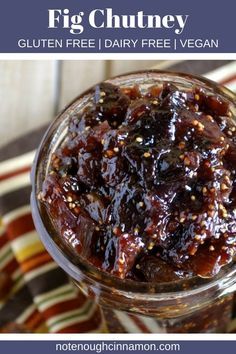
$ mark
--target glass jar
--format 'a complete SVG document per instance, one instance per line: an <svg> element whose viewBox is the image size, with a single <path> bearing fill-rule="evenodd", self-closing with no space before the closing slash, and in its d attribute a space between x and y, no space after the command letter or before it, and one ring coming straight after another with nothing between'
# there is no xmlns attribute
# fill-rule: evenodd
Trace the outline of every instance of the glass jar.
<svg viewBox="0 0 236 354"><path fill-rule="evenodd" d="M233 301L233 293L236 288L236 263L234 262L224 267L216 277L209 279L205 279L198 277L166 283L146 283L129 280L123 280L101 271L88 263L79 256L75 257L69 247L62 243L50 217L45 208L37 199L37 195L42 189L42 184L47 174L52 154L67 136L68 122L71 115L84 109L89 103L92 96L90 89L77 98L61 112L46 132L38 149L34 162L31 175L32 185L31 205L34 222L37 230L46 248L61 268L72 278L74 282L87 296L91 297L103 307L131 312L137 314L155 317L164 331L185 333L192 332L224 332L231 317ZM236 117L235 95L228 90L206 79L186 74L155 71L143 71L116 77L106 81L123 87L127 87L137 84L144 90L149 86L163 84L163 82L171 82L180 88L189 89L196 85L205 89L208 94L217 94L227 100L233 116Z"/></svg>

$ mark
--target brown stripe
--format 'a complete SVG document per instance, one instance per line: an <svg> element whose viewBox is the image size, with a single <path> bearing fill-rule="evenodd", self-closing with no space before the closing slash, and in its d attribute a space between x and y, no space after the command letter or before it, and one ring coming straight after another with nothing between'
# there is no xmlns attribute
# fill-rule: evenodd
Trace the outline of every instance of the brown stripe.
<svg viewBox="0 0 236 354"><path fill-rule="evenodd" d="M65 285L69 283L68 277L64 271L60 268L58 266L58 268L51 270L37 276L28 282L27 284L30 289L32 294L34 297L36 296L55 289L60 286Z"/></svg>
<svg viewBox="0 0 236 354"><path fill-rule="evenodd" d="M2 181L15 176L20 174L23 173L30 171L31 167L27 166L28 167L24 167L17 170L13 172L8 172L10 173L0 175L0 181Z"/></svg>
<svg viewBox="0 0 236 354"><path fill-rule="evenodd" d="M31 185L26 187L18 189L8 193L0 197L0 214L3 215L20 207L29 204L30 200Z"/></svg>
<svg viewBox="0 0 236 354"><path fill-rule="evenodd" d="M0 161L4 161L13 157L15 157L35 149L39 144L47 128L47 126L44 126L27 134L11 142L0 149Z"/></svg>
<svg viewBox="0 0 236 354"><path fill-rule="evenodd" d="M68 311L81 308L86 301L86 299L85 297L82 301L78 301L78 299L66 300L68 301L61 302L52 306L44 311L43 312L44 317L46 318L50 318L56 315L57 314L62 314Z"/></svg>
<svg viewBox="0 0 236 354"><path fill-rule="evenodd" d="M4 231L4 232L0 237L0 249L8 243L8 240L6 231Z"/></svg>
<svg viewBox="0 0 236 354"><path fill-rule="evenodd" d="M118 319L116 315L113 311L109 309L103 308L103 313L108 331L111 333L127 333L127 330L123 327L121 322Z"/></svg>
<svg viewBox="0 0 236 354"><path fill-rule="evenodd" d="M236 293L235 291L234 296L233 310L233 317L236 317Z"/></svg>
<svg viewBox="0 0 236 354"><path fill-rule="evenodd" d="M231 82L236 80L236 75L234 75L232 76L227 78L223 80L220 80L220 83L223 85L229 84Z"/></svg>
<svg viewBox="0 0 236 354"><path fill-rule="evenodd" d="M0 327L5 325L6 323L14 321L18 317L32 304L32 297L29 291L28 287L25 286L19 290L14 296L7 301L5 305L1 308L0 313Z"/></svg>
<svg viewBox="0 0 236 354"><path fill-rule="evenodd" d="M142 321L139 317L132 314L129 314L129 316L142 331L144 333L151 333L151 332Z"/></svg>
<svg viewBox="0 0 236 354"><path fill-rule="evenodd" d="M100 326L102 322L102 317L101 312L99 307L98 306L92 317L86 321L69 326L62 329L57 332L58 333L85 333L94 330Z"/></svg>
<svg viewBox="0 0 236 354"><path fill-rule="evenodd" d="M8 223L7 228L8 238L11 240L13 240L28 232L32 231L35 229L32 218L31 213L27 213L15 219Z"/></svg>
<svg viewBox="0 0 236 354"><path fill-rule="evenodd" d="M7 263L5 267L3 267L2 271L3 271L10 275L16 271L18 269L19 265L15 258L13 258L9 263ZM12 256L14 257L14 255Z"/></svg>

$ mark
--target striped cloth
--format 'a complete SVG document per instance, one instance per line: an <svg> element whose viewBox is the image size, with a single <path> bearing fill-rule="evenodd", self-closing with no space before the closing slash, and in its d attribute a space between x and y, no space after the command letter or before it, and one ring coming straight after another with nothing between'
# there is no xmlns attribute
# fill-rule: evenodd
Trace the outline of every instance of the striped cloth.
<svg viewBox="0 0 236 354"><path fill-rule="evenodd" d="M24 153L20 155L20 149L16 149L19 144L14 143L1 151L2 161L0 165L0 293L0 332L61 333L107 332L154 333L163 332L155 319L142 316L138 316L117 311L101 310L98 305L87 298L74 286L66 275L51 258L40 241L33 224L29 202L30 188L29 174L35 150L26 152L26 146L29 139L24 137ZM206 68L211 70L206 76L223 84L236 92L236 62L198 62L179 63L170 69L174 70L189 71L195 73L203 73ZM232 332L236 332L236 319L232 319L228 329ZM40 137L40 132L31 146L35 148ZM18 156L9 158L12 150ZM37 133L32 133L30 137L35 137Z"/></svg>

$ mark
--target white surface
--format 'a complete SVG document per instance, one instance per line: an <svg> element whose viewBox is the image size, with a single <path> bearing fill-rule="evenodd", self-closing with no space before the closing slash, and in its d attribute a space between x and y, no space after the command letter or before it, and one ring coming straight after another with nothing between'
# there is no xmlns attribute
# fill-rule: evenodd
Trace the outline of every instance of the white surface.
<svg viewBox="0 0 236 354"><path fill-rule="evenodd" d="M83 91L98 82L114 75L124 72L148 68L155 66L163 65L163 61L153 60L128 60L124 61L92 60L72 60L68 61L46 60L0 60L0 147L25 133L37 128L53 119L57 112Z"/></svg>

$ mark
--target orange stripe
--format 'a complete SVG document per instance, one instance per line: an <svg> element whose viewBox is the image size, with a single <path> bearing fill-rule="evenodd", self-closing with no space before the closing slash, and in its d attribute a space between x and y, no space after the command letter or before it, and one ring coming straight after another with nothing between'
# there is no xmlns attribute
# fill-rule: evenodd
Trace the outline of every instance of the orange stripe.
<svg viewBox="0 0 236 354"><path fill-rule="evenodd" d="M21 263L21 269L26 273L42 265L52 261L52 259L49 254L45 251L33 256L32 257Z"/></svg>
<svg viewBox="0 0 236 354"><path fill-rule="evenodd" d="M12 240L26 233L34 230L35 229L32 218L31 213L28 213L19 217L18 217L10 222L9 223L7 226L7 231L9 239Z"/></svg>
<svg viewBox="0 0 236 354"><path fill-rule="evenodd" d="M30 171L31 167L32 166L26 166L28 167L24 167L17 170L13 172L11 172L4 174L0 175L0 181L5 180L11 177L13 177L22 173L24 173Z"/></svg>
<svg viewBox="0 0 236 354"><path fill-rule="evenodd" d="M36 308L35 311L26 319L24 323L28 327L33 331L34 330L38 327L44 323L44 319L41 314L41 312L40 314Z"/></svg>

